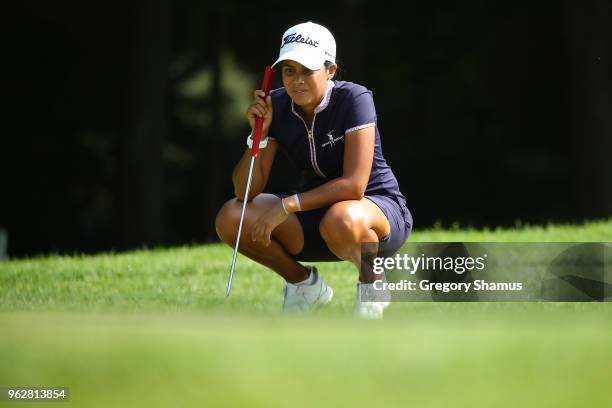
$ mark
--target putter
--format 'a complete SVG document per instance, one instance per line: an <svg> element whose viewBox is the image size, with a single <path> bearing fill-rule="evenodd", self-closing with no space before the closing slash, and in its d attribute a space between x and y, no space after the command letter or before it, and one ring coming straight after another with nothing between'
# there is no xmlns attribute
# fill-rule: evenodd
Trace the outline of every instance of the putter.
<svg viewBox="0 0 612 408"><path fill-rule="evenodd" d="M263 117L257 117L255 120L255 124L252 138L253 140L250 163L246 187L238 229L229 278L226 291L226 297L230 296L231 287L233 278L241 234L244 217L246 210L246 206L250 190L252 176L255 160L259 152L259 144L261 139L261 135L263 127ZM265 92L265 99L269 95L273 73L273 69L269 66L265 68L264 76L261 89Z"/></svg>

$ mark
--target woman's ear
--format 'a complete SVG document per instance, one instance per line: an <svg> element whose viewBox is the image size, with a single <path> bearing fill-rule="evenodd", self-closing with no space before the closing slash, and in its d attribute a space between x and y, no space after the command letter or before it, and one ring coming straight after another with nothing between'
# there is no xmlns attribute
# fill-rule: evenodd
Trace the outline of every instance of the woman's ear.
<svg viewBox="0 0 612 408"><path fill-rule="evenodd" d="M337 69L337 64L332 64L327 69L328 75L328 79L331 80L335 76Z"/></svg>

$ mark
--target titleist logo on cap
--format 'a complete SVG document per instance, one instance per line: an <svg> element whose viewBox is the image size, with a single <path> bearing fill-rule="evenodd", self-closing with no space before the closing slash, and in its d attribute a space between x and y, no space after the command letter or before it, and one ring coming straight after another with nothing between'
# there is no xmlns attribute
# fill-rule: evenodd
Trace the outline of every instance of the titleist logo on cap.
<svg viewBox="0 0 612 408"><path fill-rule="evenodd" d="M309 38L311 37L304 37L300 34L294 33L288 35L283 38L283 43L280 48L282 48L286 45L297 42L297 43L301 43L315 47L318 47L320 41L316 41Z"/></svg>

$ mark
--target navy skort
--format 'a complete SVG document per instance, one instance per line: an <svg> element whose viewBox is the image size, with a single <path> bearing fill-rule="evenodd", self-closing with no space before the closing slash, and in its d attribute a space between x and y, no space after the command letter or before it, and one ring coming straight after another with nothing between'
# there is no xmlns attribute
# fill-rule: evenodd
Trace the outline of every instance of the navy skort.
<svg viewBox="0 0 612 408"><path fill-rule="evenodd" d="M389 257L396 253L406 241L411 232L413 223L412 216L406 205L404 197L398 196L366 195L365 197L377 205L388 219L390 226L390 234L379 242L378 256ZM304 247L300 253L292 256L296 261L313 262L331 262L342 261L330 251L320 234L319 229L320 222L329 207L306 211L302 211L294 213L298 218L304 232ZM274 194L280 198L284 198L293 194Z"/></svg>

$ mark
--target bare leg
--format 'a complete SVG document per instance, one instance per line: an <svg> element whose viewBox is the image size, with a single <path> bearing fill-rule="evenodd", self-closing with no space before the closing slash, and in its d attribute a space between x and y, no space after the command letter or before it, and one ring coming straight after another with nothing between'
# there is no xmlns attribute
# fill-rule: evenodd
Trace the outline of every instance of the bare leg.
<svg viewBox="0 0 612 408"><path fill-rule="evenodd" d="M295 283L306 279L308 275L308 269L303 266L292 258L290 254L298 254L304 246L304 237L302 228L296 216L292 214L272 232L270 246L265 246L250 239L250 228L260 215L272 208L278 202L279 198L270 194L261 194L252 199L247 205L239 247L239 252L253 260L273 270L281 276L288 282ZM233 247L235 243L239 220L242 207L242 202L236 199L231 199L220 209L216 219L216 230L218 235L224 242Z"/></svg>
<svg viewBox="0 0 612 408"><path fill-rule="evenodd" d="M371 257L375 256L378 242L390 233L390 224L381 209L375 204L366 198L359 200L351 200L339 202L330 207L323 218L320 225L320 233L331 251L341 259L346 260L354 264L360 274L359 280L363 283L370 283L374 281L374 275L370 268L362 268L362 243L373 243L367 247L368 251L373 253L363 254Z"/></svg>

